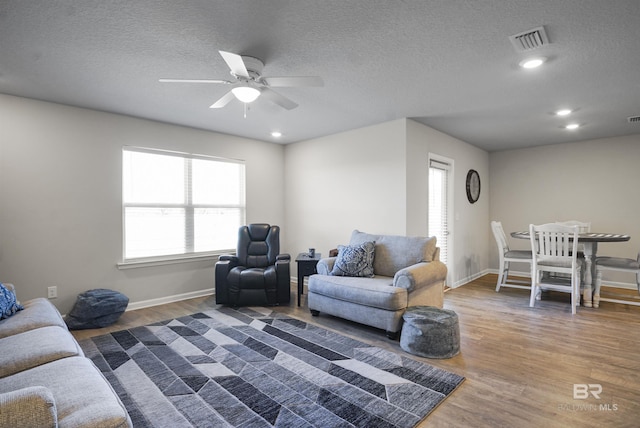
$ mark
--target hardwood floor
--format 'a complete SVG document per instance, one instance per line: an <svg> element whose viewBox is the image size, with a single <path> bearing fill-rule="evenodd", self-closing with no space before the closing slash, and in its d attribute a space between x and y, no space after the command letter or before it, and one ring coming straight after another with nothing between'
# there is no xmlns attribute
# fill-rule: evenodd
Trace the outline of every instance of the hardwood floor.
<svg viewBox="0 0 640 428"><path fill-rule="evenodd" d="M456 311L459 317L461 338L461 353L456 357L443 360L411 357L467 377L465 382L419 426L426 427L637 427L640 414L640 307L603 302L598 310L581 307L572 317L568 294L552 293L530 309L528 290L503 288L499 293L495 292L496 275L487 275L464 286L446 291L445 308ZM189 314L216 306L212 296L127 312L114 325L104 329L75 331L74 336L79 339ZM388 340L382 331L326 315L312 317L306 307L306 294L299 309L296 305L295 286L292 286L291 305L273 309L402 354L399 342Z"/></svg>

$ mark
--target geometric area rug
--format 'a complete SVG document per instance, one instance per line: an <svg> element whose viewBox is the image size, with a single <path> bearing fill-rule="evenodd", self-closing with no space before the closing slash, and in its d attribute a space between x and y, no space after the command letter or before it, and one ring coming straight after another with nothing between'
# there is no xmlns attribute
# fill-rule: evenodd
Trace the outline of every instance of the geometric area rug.
<svg viewBox="0 0 640 428"><path fill-rule="evenodd" d="M362 342L262 307L222 308L83 340L80 344L87 357L91 358L119 395L136 427L413 427L421 421L464 381L464 377Z"/></svg>

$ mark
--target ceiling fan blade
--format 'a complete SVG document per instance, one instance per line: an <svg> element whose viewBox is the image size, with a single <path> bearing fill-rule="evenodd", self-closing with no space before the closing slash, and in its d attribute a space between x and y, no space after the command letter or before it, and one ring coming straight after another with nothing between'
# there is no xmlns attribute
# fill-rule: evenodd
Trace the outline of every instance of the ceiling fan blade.
<svg viewBox="0 0 640 428"><path fill-rule="evenodd" d="M223 51L219 51L219 52L231 70L234 75L238 76L242 76L248 78L250 77L249 73L241 56L233 53Z"/></svg>
<svg viewBox="0 0 640 428"><path fill-rule="evenodd" d="M230 91L223 96L213 104L209 107L212 108L221 108L225 106L231 101L235 99L235 95Z"/></svg>
<svg viewBox="0 0 640 428"><path fill-rule="evenodd" d="M299 76L297 77L263 77L262 80L264 82L268 85L272 87L320 87L325 85L321 77L315 76Z"/></svg>
<svg viewBox="0 0 640 428"><path fill-rule="evenodd" d="M261 90L261 96L278 105L288 110L296 108L298 104L291 100L270 89L264 86Z"/></svg>
<svg viewBox="0 0 640 428"><path fill-rule="evenodd" d="M225 84L229 84L233 82L217 79L181 79L165 78L161 78L158 82L167 83L210 83Z"/></svg>

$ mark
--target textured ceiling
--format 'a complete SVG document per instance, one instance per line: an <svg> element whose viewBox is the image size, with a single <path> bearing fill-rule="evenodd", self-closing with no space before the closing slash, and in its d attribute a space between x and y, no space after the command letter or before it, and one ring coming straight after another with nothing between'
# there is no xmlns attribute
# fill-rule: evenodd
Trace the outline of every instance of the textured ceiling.
<svg viewBox="0 0 640 428"><path fill-rule="evenodd" d="M268 1L158 0L0 0L0 93L15 95L162 121L268 141L272 130L282 131L281 143L295 142L404 117L412 118L443 132L490 151L640 133L640 123L627 123L627 117L640 115L640 5L637 0L487 0L407 1L375 0L343 1L272 0ZM278 92L300 104L295 110L285 110L262 98L253 103L245 119L241 102L234 101L219 111L207 108L230 88L224 85L158 83L160 77L230 79L229 70L218 50L258 57L265 62L264 75L279 76L319 75L325 80L324 88L277 88ZM517 64L528 55L516 51L507 37L543 25L552 43L533 52L550 58L542 69L524 71ZM571 119L584 125L572 133L561 127L569 120L556 117L551 113L562 106L577 109Z"/></svg>

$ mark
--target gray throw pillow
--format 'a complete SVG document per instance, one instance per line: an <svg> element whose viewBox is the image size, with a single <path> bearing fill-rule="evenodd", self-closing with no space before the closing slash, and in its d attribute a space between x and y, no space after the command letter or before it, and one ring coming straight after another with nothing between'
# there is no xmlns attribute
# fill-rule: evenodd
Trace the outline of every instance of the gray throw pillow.
<svg viewBox="0 0 640 428"><path fill-rule="evenodd" d="M365 242L358 245L348 246L338 245L338 255L330 275L335 276L370 277L374 277L374 272L373 265L375 253L375 246L374 242Z"/></svg>

